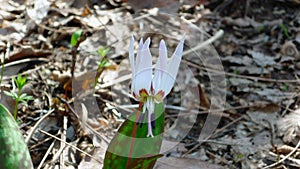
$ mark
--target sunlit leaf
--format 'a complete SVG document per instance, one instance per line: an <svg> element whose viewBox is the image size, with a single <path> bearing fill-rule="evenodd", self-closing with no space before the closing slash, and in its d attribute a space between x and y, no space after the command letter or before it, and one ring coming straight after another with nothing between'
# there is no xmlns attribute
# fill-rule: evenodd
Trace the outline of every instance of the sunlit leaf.
<svg viewBox="0 0 300 169"><path fill-rule="evenodd" d="M71 41L71 46L75 46L77 43L77 42L81 36L83 31L84 30L80 29L76 31L72 34Z"/></svg>

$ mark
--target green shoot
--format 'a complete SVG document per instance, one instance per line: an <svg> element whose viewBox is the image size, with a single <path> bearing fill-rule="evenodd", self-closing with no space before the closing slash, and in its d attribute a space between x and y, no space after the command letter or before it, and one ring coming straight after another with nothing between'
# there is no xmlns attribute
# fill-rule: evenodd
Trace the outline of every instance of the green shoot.
<svg viewBox="0 0 300 169"><path fill-rule="evenodd" d="M97 52L102 58L106 56L110 49L111 48L105 48L102 46L100 46L99 50Z"/></svg>
<svg viewBox="0 0 300 169"><path fill-rule="evenodd" d="M289 84L285 83L281 86L280 85L281 90L286 92L287 91L288 91L289 86L287 85Z"/></svg>
<svg viewBox="0 0 300 169"><path fill-rule="evenodd" d="M14 115L15 120L17 117L18 106L19 102L24 103L22 104L27 105L27 102L34 99L32 98L34 97L26 95L25 93L21 94L21 91L27 82L27 78L25 77L23 77L19 74L17 78L14 78L14 82L15 82L18 89L17 93L13 92L15 91L9 91L11 92L4 91L4 93L8 96L12 97L15 100Z"/></svg>
<svg viewBox="0 0 300 169"><path fill-rule="evenodd" d="M242 154L237 154L237 155L234 160L234 163L238 163L240 161L244 158L244 155Z"/></svg>
<svg viewBox="0 0 300 169"><path fill-rule="evenodd" d="M99 61L96 62L98 66L98 68L97 72L103 71L102 70L102 69L111 65L105 57L108 53L110 49L111 48L105 48L102 46L100 46L99 50L97 52L100 56L100 57Z"/></svg>
<svg viewBox="0 0 300 169"><path fill-rule="evenodd" d="M235 69L233 70L233 74L238 75L238 71L239 70Z"/></svg>
<svg viewBox="0 0 300 169"><path fill-rule="evenodd" d="M284 33L287 38L290 38L290 36L286 27L282 22L280 25L280 27Z"/></svg>
<svg viewBox="0 0 300 169"><path fill-rule="evenodd" d="M101 74L101 73L105 67L107 67L111 65L105 57L108 53L110 49L111 48L106 48L102 46L100 46L99 50L97 52L100 56L100 57L99 61L96 62L98 66L97 72L94 83L94 89L96 85Z"/></svg>
<svg viewBox="0 0 300 169"><path fill-rule="evenodd" d="M81 29L80 29L76 31L72 34L70 45L71 44L72 47L76 46L76 45L78 41L82 35L83 30Z"/></svg>

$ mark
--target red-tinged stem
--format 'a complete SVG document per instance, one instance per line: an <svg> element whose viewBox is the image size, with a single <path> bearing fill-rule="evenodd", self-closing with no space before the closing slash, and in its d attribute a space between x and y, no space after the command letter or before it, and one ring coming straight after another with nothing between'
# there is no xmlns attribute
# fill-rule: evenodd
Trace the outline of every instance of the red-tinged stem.
<svg viewBox="0 0 300 169"><path fill-rule="evenodd" d="M130 163L130 161L132 154L134 144L135 136L136 138L137 125L141 110L143 103L141 102L140 101L136 117L134 124L134 128L133 129L131 141L130 146L128 157L126 167L126 169L129 167Z"/></svg>

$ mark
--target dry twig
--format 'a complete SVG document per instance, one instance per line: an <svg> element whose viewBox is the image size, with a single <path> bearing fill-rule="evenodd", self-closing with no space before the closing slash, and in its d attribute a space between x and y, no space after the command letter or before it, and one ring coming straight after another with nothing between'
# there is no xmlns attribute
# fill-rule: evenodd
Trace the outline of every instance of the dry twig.
<svg viewBox="0 0 300 169"><path fill-rule="evenodd" d="M100 159L98 159L94 157L88 153L87 153L84 151L69 143L65 142L61 139L49 133L42 130L38 130L38 131L51 137L55 138L55 139L65 143L67 145L77 150L93 159L99 163L102 164L103 159L102 158L100 162L99 160Z"/></svg>
<svg viewBox="0 0 300 169"><path fill-rule="evenodd" d="M280 164L287 159L293 154L295 153L300 146L300 139L297 144L294 148L293 151L292 151L287 155L286 156L275 163L274 163L263 168L264 169L272 168Z"/></svg>

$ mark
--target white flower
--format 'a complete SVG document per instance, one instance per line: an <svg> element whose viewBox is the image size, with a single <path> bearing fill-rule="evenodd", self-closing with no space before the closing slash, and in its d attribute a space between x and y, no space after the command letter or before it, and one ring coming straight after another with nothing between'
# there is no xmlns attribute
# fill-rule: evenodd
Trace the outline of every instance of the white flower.
<svg viewBox="0 0 300 169"><path fill-rule="evenodd" d="M140 40L136 58L134 55L134 41L135 41L132 35L129 48L129 56L132 72L132 83L131 90L133 95L136 100L143 103L143 113L147 113L148 125L148 136L153 137L151 121L155 120L154 115L154 104L157 103L163 102L163 100L170 92L175 82L181 59L183 50L185 34L177 46L170 60L168 62L168 58L167 49L164 40L161 40L159 48L159 56L154 72L154 77L152 71L152 56L149 49L150 41L148 37L144 44L142 39Z"/></svg>

